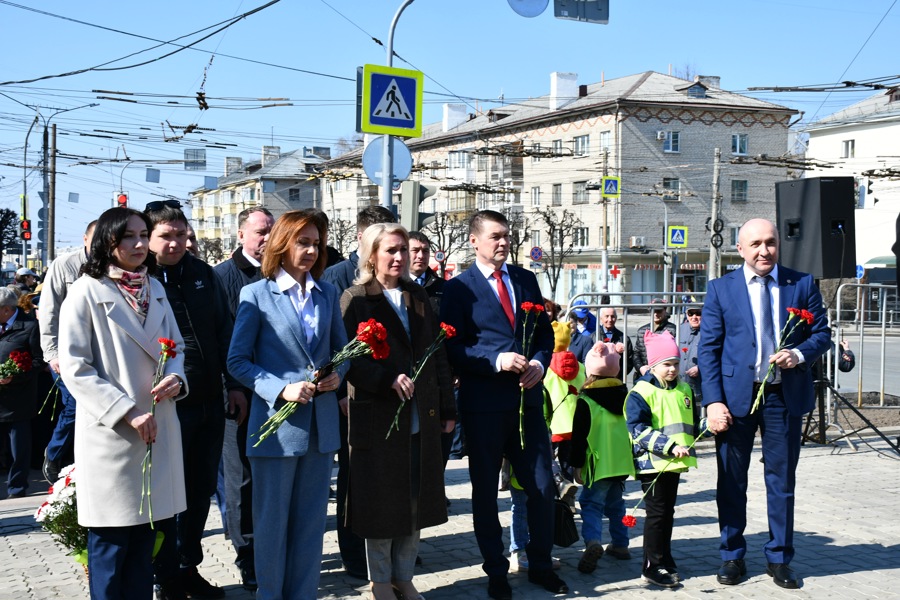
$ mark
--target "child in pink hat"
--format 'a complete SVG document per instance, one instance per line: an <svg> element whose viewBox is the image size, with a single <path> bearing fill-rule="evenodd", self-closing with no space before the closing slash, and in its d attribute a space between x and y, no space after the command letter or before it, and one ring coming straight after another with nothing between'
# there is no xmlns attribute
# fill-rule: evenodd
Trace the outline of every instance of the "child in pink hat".
<svg viewBox="0 0 900 600"><path fill-rule="evenodd" d="M649 370L635 385L627 397L625 407L627 426L633 439L635 475L642 483L646 513L644 532L642 579L648 583L665 587L677 587L681 579L671 551L671 541L674 524L674 511L681 472L697 465L693 445L696 435L706 430L705 419L700 419L699 408L687 383L679 380L679 364L680 352L676 341L669 332L655 333L646 331L643 342L646 348Z"/></svg>
<svg viewBox="0 0 900 600"><path fill-rule="evenodd" d="M601 544L602 522L604 515L608 518L611 541L605 552L618 559L630 559L628 531L622 522L626 510L623 497L625 480L634 474L631 440L623 414L627 388L618 377L621 359L613 343L596 342L585 358L586 378L580 392L573 420L570 463L575 469L575 480L584 485L579 499L582 517L582 536L585 542L585 551L578 565L579 572L592 573L604 551Z"/></svg>

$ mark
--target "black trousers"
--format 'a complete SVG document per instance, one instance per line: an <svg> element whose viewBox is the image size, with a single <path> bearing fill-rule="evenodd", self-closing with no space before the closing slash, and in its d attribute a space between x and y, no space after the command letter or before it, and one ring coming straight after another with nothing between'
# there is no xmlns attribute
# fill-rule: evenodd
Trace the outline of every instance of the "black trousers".
<svg viewBox="0 0 900 600"><path fill-rule="evenodd" d="M675 569L676 565L671 553L671 542L674 523L674 513L678 487L680 480L680 473L670 472L662 472L654 483L657 473L642 474L638 476L641 482L643 491L647 492L644 500L646 516L643 533L643 571L660 567Z"/></svg>

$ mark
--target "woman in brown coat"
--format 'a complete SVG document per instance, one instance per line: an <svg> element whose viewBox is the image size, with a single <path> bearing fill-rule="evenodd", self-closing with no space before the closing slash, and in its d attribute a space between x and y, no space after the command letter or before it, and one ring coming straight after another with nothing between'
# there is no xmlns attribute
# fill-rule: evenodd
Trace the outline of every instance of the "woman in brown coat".
<svg viewBox="0 0 900 600"><path fill-rule="evenodd" d="M431 357L415 383L410 379L414 366L438 336L439 326L424 289L408 281L408 233L401 225L385 223L370 226L362 236L359 251L359 276L340 300L348 337L355 337L358 324L372 318L387 328L390 353L386 360L374 360L369 356L354 360L347 375L349 400L350 481L347 521L353 532L366 539L366 553L374 600L394 600L392 586L407 600L423 598L411 583L421 529L447 522L440 433L453 431L456 417L449 366L443 348ZM399 407L398 427L390 430Z"/></svg>

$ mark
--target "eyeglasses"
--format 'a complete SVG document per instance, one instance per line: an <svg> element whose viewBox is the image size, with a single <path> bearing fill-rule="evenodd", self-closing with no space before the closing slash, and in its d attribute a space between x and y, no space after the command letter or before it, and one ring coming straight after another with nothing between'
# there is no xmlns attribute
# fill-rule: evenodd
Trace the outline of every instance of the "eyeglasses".
<svg viewBox="0 0 900 600"><path fill-rule="evenodd" d="M691 316L701 316L701 311L697 310L688 310L686 314L690 317Z"/></svg>
<svg viewBox="0 0 900 600"><path fill-rule="evenodd" d="M180 209L182 208L182 204L179 200L166 199L168 200L157 201L153 201L146 204L144 213L151 212L161 210L165 207Z"/></svg>

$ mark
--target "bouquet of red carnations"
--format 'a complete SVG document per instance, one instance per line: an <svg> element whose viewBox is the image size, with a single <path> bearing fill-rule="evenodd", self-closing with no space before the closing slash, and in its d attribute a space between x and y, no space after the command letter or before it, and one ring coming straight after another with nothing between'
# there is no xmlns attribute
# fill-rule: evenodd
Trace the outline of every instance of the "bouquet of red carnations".
<svg viewBox="0 0 900 600"><path fill-rule="evenodd" d="M0 379L8 378L18 374L27 372L31 370L33 362L31 354L26 351L13 350L9 355L8 359L0 364Z"/></svg>

